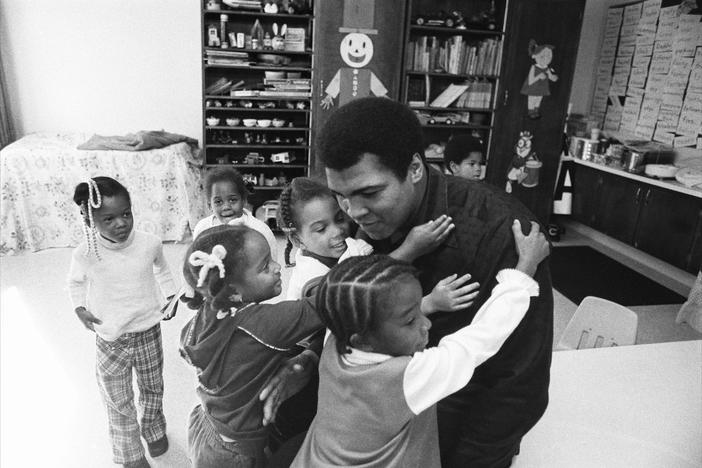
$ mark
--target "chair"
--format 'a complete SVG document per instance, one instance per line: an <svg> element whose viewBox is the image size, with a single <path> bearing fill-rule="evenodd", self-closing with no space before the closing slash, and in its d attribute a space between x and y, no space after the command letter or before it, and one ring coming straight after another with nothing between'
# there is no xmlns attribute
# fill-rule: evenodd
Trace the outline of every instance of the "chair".
<svg viewBox="0 0 702 468"><path fill-rule="evenodd" d="M635 312L626 307L608 300L592 296L584 298L564 331L557 345L556 350L566 350L631 345L635 344L638 324L638 317Z"/></svg>

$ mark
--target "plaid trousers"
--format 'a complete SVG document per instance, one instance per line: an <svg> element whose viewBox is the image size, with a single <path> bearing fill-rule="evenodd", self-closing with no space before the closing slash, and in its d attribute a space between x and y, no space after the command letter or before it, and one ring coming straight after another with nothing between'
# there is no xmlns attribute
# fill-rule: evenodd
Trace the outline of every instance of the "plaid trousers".
<svg viewBox="0 0 702 468"><path fill-rule="evenodd" d="M146 455L139 434L149 443L154 442L166 435L166 424L162 408L163 388L163 355L160 323L150 329L143 332L124 334L114 341L106 341L96 335L96 374L99 388L107 409L110 435L115 463L122 464L138 460ZM139 404L141 412L141 429L137 419L137 413L134 402L132 368L136 370L137 384L139 391Z"/></svg>

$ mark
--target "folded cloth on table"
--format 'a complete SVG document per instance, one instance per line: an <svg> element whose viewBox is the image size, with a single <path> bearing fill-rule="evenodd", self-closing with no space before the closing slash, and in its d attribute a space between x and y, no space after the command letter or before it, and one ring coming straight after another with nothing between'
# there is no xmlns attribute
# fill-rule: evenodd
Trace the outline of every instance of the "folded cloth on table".
<svg viewBox="0 0 702 468"><path fill-rule="evenodd" d="M140 151L158 148L162 148L180 142L185 142L197 149L198 141L187 136L161 131L140 131L135 134L129 134L122 136L108 136L94 135L87 141L79 145L76 149L85 150L110 150L133 151Z"/></svg>

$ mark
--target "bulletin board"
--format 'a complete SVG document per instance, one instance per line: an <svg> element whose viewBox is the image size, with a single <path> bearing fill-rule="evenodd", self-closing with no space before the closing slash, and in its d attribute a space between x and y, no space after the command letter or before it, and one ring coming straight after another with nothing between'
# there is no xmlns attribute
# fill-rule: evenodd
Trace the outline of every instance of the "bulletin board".
<svg viewBox="0 0 702 468"><path fill-rule="evenodd" d="M599 121L604 130L635 139L652 140L678 147L702 147L702 16L680 4L665 7L660 0L647 0L638 2L612 6L607 11L603 40L596 71L596 82L591 111L592 116Z"/></svg>

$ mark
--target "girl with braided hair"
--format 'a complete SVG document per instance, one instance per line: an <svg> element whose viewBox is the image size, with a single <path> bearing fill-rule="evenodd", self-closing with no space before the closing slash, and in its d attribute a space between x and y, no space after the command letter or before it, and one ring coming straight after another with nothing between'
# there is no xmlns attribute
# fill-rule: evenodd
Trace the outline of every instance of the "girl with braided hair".
<svg viewBox="0 0 702 468"><path fill-rule="evenodd" d="M183 269L185 280L204 299L195 315L184 328L181 335L181 354L188 363L195 367L199 383L197 391L200 402L191 412L188 431L188 446L193 467L262 467L264 460L264 450L269 442L270 426L263 425L264 403L259 397L262 389L281 364L300 352L299 341L323 328L310 298L297 301L285 301L272 304L263 302L281 294L280 265L272 258L267 242L259 232L244 226L221 225L205 230L196 238L187 252Z"/></svg>
<svg viewBox="0 0 702 468"><path fill-rule="evenodd" d="M332 466L397 467L418 466L431 468L440 466L435 403L461 388L471 379L476 368L496 353L522 320L529 306L530 298L539 295L538 284L531 278L538 264L548 255L549 245L537 224L533 223L528 237L522 234L520 225L516 220L512 228L519 257L516 269L503 269L497 275L498 283L491 296L480 309L470 325L444 337L436 347L426 349L431 322L420 309L422 290L414 267L385 256L353 257L333 267L322 282L317 293L317 309L323 323L331 332L324 346L319 366L320 382L317 414L291 467Z"/></svg>
<svg viewBox="0 0 702 468"><path fill-rule="evenodd" d="M129 193L123 185L110 177L95 177L76 186L73 199L80 208L83 217L86 240L73 251L69 277L69 289L75 312L83 325L96 334L96 374L100 390L107 409L114 461L127 467L149 467L139 435L146 440L150 456L155 457L167 452L166 424L162 408L163 388L163 357L160 321L172 318L164 315L165 304L173 298L176 288L163 254L161 240L151 234L133 229L133 218ZM139 425L135 406L132 378L134 368L140 393L141 420Z"/></svg>
<svg viewBox="0 0 702 468"><path fill-rule="evenodd" d="M287 233L286 262L289 261L289 251L293 245L298 247L295 260L295 266L289 281L286 296L289 300L302 298L305 285L311 280L324 275L336 264L350 257L370 255L374 249L363 240L350 238L350 222L339 206L331 191L322 183L307 177L297 177L281 191L277 223ZM401 246L389 255L394 258L409 262L432 250L442 243L454 227L449 216L442 217L413 228ZM432 292L423 299L423 310L429 313L441 310L450 311L470 306L479 286L476 282L465 286L471 275L462 276L452 275L439 282Z"/></svg>

